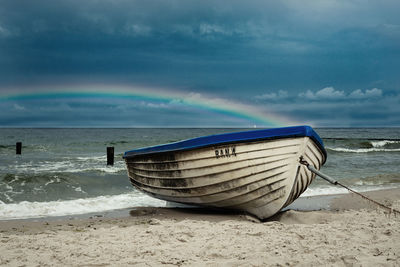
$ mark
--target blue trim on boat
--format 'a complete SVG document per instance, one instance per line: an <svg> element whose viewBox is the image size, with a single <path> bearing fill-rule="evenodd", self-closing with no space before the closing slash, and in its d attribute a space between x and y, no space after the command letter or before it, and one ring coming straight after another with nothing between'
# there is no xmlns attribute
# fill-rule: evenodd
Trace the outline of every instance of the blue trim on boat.
<svg viewBox="0 0 400 267"><path fill-rule="evenodd" d="M318 134L309 126L296 126L294 127L277 128L269 129L238 132L213 135L200 137L177 142L132 150L125 152L123 157L126 158L142 155L171 152L185 150L189 150L206 147L217 145L233 143L263 140L270 140L297 137L310 137L317 145L325 156L325 160L327 155L322 141Z"/></svg>

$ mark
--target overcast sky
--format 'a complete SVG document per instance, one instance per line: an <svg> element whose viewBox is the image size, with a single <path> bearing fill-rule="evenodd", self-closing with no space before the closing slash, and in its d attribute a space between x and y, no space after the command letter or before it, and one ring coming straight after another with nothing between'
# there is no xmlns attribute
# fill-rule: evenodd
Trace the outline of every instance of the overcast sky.
<svg viewBox="0 0 400 267"><path fill-rule="evenodd" d="M48 0L22 1L0 0L0 127L17 126L57 127L68 126L124 127L145 126L248 127L256 124L262 126L286 126L289 121L298 124L310 124L317 127L400 126L400 1L357 0L295 1L263 1L119 0L102 1ZM112 93L116 87L139 88L144 95L146 90L163 92L179 92L181 96L197 94L202 96L202 101L221 99L229 103L255 108L264 112L266 118L279 116L283 118L273 125L244 116L237 116L232 113L191 104L180 99L124 98L91 95L83 97L61 97L57 94L43 98L6 97L12 95L34 94L46 91L78 91L90 86L91 90L97 86Z"/></svg>

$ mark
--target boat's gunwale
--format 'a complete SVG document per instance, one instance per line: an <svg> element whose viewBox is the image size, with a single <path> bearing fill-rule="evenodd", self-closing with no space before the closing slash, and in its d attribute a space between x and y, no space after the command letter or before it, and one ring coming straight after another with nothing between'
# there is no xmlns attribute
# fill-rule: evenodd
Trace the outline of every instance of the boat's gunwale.
<svg viewBox="0 0 400 267"><path fill-rule="evenodd" d="M123 158L125 159L143 156L156 155L192 150L202 148L213 147L223 145L231 145L246 142L251 142L275 140L300 137L308 137L312 139L324 156L322 164L326 161L327 154L321 139L315 131L309 126L297 126L293 127L277 128L270 129L247 131L212 135L195 138L172 143L148 147L132 150L125 152Z"/></svg>

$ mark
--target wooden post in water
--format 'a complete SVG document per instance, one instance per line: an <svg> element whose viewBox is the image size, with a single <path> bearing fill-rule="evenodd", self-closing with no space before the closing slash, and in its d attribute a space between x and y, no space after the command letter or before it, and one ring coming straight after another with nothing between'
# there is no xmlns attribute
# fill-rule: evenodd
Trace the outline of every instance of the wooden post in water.
<svg viewBox="0 0 400 267"><path fill-rule="evenodd" d="M22 142L16 142L16 154L20 155L22 151Z"/></svg>
<svg viewBox="0 0 400 267"><path fill-rule="evenodd" d="M114 147L107 147L107 165L109 165L113 166L114 164Z"/></svg>

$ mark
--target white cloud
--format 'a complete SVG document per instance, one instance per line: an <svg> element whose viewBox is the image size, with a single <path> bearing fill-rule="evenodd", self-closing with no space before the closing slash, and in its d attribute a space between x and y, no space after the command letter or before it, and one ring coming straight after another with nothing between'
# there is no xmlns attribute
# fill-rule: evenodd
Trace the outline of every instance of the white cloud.
<svg viewBox="0 0 400 267"><path fill-rule="evenodd" d="M157 109L161 108L165 109L163 108L169 108L167 104L163 103L156 103L146 102L148 103L143 103L146 107L153 108L157 108Z"/></svg>
<svg viewBox="0 0 400 267"><path fill-rule="evenodd" d="M200 93L192 92L191 91L188 95L188 98L191 99L195 100L202 99L203 97Z"/></svg>
<svg viewBox="0 0 400 267"><path fill-rule="evenodd" d="M261 100L269 100L280 99L287 98L288 96L288 92L283 90L279 90L278 93L273 92L269 93L266 93L262 95L257 96L254 98Z"/></svg>
<svg viewBox="0 0 400 267"><path fill-rule="evenodd" d="M345 96L344 91L340 91L336 90L332 87L327 87L325 88L324 88L315 93L315 96L318 98L322 98L333 99L342 98Z"/></svg>
<svg viewBox="0 0 400 267"><path fill-rule="evenodd" d="M351 98L361 98L365 97L365 94L361 91L363 90L358 89L354 91L349 95Z"/></svg>
<svg viewBox="0 0 400 267"><path fill-rule="evenodd" d="M299 93L299 97L303 98L312 99L316 99L316 97L314 93L310 90L305 91L307 92L303 92Z"/></svg>
<svg viewBox="0 0 400 267"><path fill-rule="evenodd" d="M15 110L21 111L22 110L26 110L26 108L25 107L18 104L14 104L13 106Z"/></svg>
<svg viewBox="0 0 400 267"><path fill-rule="evenodd" d="M0 36L6 36L4 37L11 35L11 33L8 29L1 25L0 26Z"/></svg>
<svg viewBox="0 0 400 267"><path fill-rule="evenodd" d="M353 91L349 94L347 94L343 91L337 90L335 88L331 87L326 87L314 93L313 91L309 90L306 91L299 94L299 97L313 100L320 99L345 99L343 98L352 99L364 99L380 97L382 96L382 90L377 88L363 90L359 89Z"/></svg>
<svg viewBox="0 0 400 267"><path fill-rule="evenodd" d="M201 35L210 35L215 34L228 35L232 35L232 31L226 29L222 26L214 24L202 23L199 27L199 31Z"/></svg>
<svg viewBox="0 0 400 267"><path fill-rule="evenodd" d="M382 96L382 90L377 88L372 88L374 89L368 89L363 92L362 90L358 89L352 92L349 96L351 98L361 99L378 97Z"/></svg>
<svg viewBox="0 0 400 267"><path fill-rule="evenodd" d="M130 25L126 25L125 28L125 33L129 34L127 35L140 36L146 36L150 34L152 29L149 26L136 24L132 24Z"/></svg>

